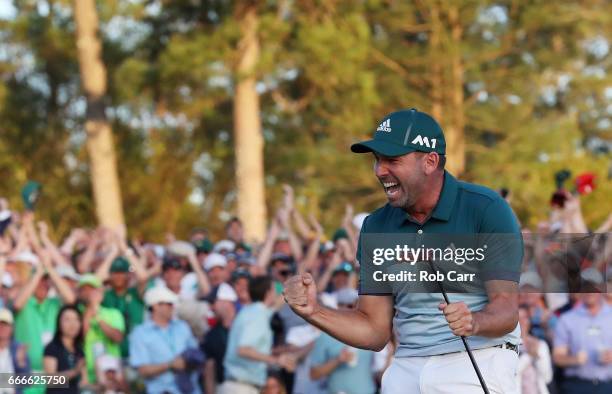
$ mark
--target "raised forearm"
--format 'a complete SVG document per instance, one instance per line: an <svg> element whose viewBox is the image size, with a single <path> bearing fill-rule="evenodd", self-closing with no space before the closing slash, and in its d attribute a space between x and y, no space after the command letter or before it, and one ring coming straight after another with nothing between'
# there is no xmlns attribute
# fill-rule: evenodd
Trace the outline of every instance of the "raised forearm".
<svg viewBox="0 0 612 394"><path fill-rule="evenodd" d="M517 303L513 302L509 299L518 295L514 295L511 297L504 297L491 302L482 310L473 314L474 328L474 335L486 337L500 337L512 331L516 327L518 320L518 309L511 306Z"/></svg>
<svg viewBox="0 0 612 394"><path fill-rule="evenodd" d="M163 373L171 369L171 363L167 362L169 363L164 363L152 365L144 365L138 368L138 371L141 376L148 378L154 377Z"/></svg>
<svg viewBox="0 0 612 394"><path fill-rule="evenodd" d="M382 350L390 338L391 333L390 330L381 330L372 324L372 320L360 310L348 310L346 311L334 310L324 307L320 307L314 314L304 318L310 323L347 345L359 348L377 351Z"/></svg>
<svg viewBox="0 0 612 394"><path fill-rule="evenodd" d="M311 367L310 374L310 379L317 380L321 378L325 377L329 375L337 368L342 364L338 358L334 358L323 364L316 366Z"/></svg>

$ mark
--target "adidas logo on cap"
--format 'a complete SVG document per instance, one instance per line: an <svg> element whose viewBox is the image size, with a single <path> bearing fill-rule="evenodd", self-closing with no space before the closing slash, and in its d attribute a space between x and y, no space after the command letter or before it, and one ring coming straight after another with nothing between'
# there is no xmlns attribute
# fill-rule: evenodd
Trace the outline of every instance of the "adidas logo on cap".
<svg viewBox="0 0 612 394"><path fill-rule="evenodd" d="M383 121L378 127L376 131L381 131L390 132L392 131L390 125L390 119L386 119L388 120Z"/></svg>

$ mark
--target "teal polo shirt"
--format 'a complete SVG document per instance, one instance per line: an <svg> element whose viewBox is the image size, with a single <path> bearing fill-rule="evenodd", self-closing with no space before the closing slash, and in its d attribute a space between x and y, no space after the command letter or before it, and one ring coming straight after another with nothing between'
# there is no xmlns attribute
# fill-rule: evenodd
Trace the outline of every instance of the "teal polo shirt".
<svg viewBox="0 0 612 394"><path fill-rule="evenodd" d="M497 192L485 187L456 180L451 174L445 171L443 187L438 202L429 217L422 224L416 221L402 209L393 207L388 204L369 215L364 222L360 234L360 245L357 252L357 259L361 262L361 245L363 237L367 234L442 234L446 235L453 234L513 234L520 241L521 251L503 259L503 269L494 269L485 280L500 280L519 281L522 259L522 238L519 224L512 210L506 202ZM442 294L434 292L423 293L400 291L391 287L388 295L394 296L395 315L393 321L399 343L394 356L399 357L426 356L442 354L464 350L460 337L453 335L443 315L438 309L438 304L444 300ZM468 341L474 350L509 342L516 344L520 343L520 329L518 325L511 333L499 338L488 338L476 336L468 337ZM489 301L483 288L481 292L449 293L450 302L465 302L472 312L482 310ZM363 288L365 277L360 277L360 294L368 294ZM360 273L365 271L363 266Z"/></svg>
<svg viewBox="0 0 612 394"><path fill-rule="evenodd" d="M232 324L229 332L227 348L224 360L224 368L226 380L232 380L263 387L265 384L267 376L267 363L241 357L238 353L239 347L250 347L263 354L270 355L272 350L273 338L273 333L270 324L273 310L267 307L261 302L256 302L242 307Z"/></svg>

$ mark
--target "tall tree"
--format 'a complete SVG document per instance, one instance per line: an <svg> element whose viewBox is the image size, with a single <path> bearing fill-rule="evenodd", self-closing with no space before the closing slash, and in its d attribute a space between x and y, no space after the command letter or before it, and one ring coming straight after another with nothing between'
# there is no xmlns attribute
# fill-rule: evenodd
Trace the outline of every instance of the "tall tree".
<svg viewBox="0 0 612 394"><path fill-rule="evenodd" d="M102 50L101 40L97 37L98 25L98 16L94 0L74 0L74 16L76 24L76 40L82 87L87 99L87 111L85 125L85 129L87 133L87 146L90 162L90 171L97 217L99 224L112 227L124 224L120 186L118 178L112 129L105 113L105 105L104 101L107 87L107 77L101 54Z"/></svg>
<svg viewBox="0 0 612 394"><path fill-rule="evenodd" d="M257 4L250 1L237 7L236 12L240 27L241 37L238 46L238 59L236 67L234 102L233 112L234 127L235 170L237 190L237 207L238 215L244 223L246 239L261 240L265 236L266 214L264 183L264 166L263 153L264 143L261 125L259 94L256 89L256 79L255 70L259 57L259 50Z"/></svg>

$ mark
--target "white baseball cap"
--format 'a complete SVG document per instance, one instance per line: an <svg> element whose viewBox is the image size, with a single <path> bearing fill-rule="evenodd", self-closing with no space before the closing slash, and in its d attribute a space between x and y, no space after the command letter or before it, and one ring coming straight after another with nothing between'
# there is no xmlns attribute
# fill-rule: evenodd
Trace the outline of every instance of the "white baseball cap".
<svg viewBox="0 0 612 394"><path fill-rule="evenodd" d="M10 261L15 262L26 262L34 266L36 266L39 264L40 260L38 256L30 251L26 250L27 251L23 251L16 255L11 258Z"/></svg>
<svg viewBox="0 0 612 394"><path fill-rule="evenodd" d="M0 308L0 322L4 322L9 324L13 324L14 321L12 312L9 310L5 308Z"/></svg>
<svg viewBox="0 0 612 394"><path fill-rule="evenodd" d="M12 276L8 272L4 272L1 282L2 282L2 286L9 288L13 288L12 287L14 283Z"/></svg>
<svg viewBox="0 0 612 394"><path fill-rule="evenodd" d="M204 270L209 271L216 267L226 267L227 265L227 260L225 256L221 254L217 253L210 253L206 258L204 262Z"/></svg>
<svg viewBox="0 0 612 394"><path fill-rule="evenodd" d="M226 283L221 283L218 288L217 290L216 297L217 300L221 300L233 302L236 302L238 299L237 295L233 287Z"/></svg>
<svg viewBox="0 0 612 394"><path fill-rule="evenodd" d="M222 240L214 244L213 251L215 253L219 253L223 251L231 252L235 250L235 246L236 246L234 242L226 239L227 240Z"/></svg>
<svg viewBox="0 0 612 394"><path fill-rule="evenodd" d="M151 306L161 303L169 303L175 305L178 301L178 296L166 287L164 286L156 286L146 291L144 296L146 305Z"/></svg>
<svg viewBox="0 0 612 394"><path fill-rule="evenodd" d="M76 281L80 281L80 276L76 273L75 269L70 265L62 264L63 265L58 265L55 269L59 276Z"/></svg>

